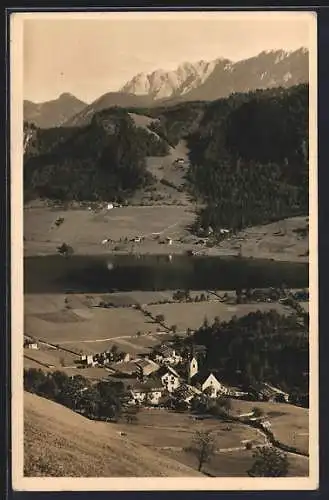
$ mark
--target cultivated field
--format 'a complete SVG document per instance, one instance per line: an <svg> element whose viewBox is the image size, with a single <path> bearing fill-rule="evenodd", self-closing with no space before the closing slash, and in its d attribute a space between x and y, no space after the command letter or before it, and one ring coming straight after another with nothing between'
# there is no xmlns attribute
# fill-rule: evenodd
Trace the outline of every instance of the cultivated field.
<svg viewBox="0 0 329 500"><path fill-rule="evenodd" d="M308 452L309 428L309 410L307 409L284 403L256 402L232 400L233 414L239 415L250 412L255 407L259 407L268 418L271 423L271 429L277 439L283 443L295 447L303 452Z"/></svg>
<svg viewBox="0 0 329 500"><path fill-rule="evenodd" d="M192 442L193 436L196 431L200 431L211 430L214 438L216 450L245 447L242 441L249 440L257 444L264 444L264 438L255 429L238 424L230 424L231 431L227 431L227 424L223 423L218 420L213 418L200 421L196 420L190 415L186 413L178 413L165 410L155 409L146 409L140 411L138 415L138 425L125 424L120 423L120 428L123 428L132 441L151 447L160 449L173 448L184 448L189 446Z"/></svg>
<svg viewBox="0 0 329 500"><path fill-rule="evenodd" d="M286 219L270 224L249 228L237 234L235 238L224 241L220 246L223 250L231 251L236 246L241 246L241 252L244 257L262 258L272 258L276 260L293 261L308 262L309 238L299 238L296 234L295 229L306 228L308 217L295 217Z"/></svg>
<svg viewBox="0 0 329 500"><path fill-rule="evenodd" d="M105 209L99 213L81 209L64 211L47 208L29 208L24 211L24 231L25 243L24 247L26 255L48 254L56 253L56 247L64 242L71 245L77 254L104 254L113 252L122 253L132 252L141 253L179 253L191 247L179 244L167 245L160 245L152 233L157 233L163 237L178 239L186 235L186 228L194 219L195 215L192 207L173 206L132 206L128 207L116 208L109 211ZM146 238L143 243L125 243L119 240L132 239L138 236L142 236ZM58 217L65 217L62 226L56 227L54 223ZM114 244L101 245L102 240L110 238Z"/></svg>
<svg viewBox="0 0 329 500"><path fill-rule="evenodd" d="M25 295L25 334L77 352L90 353L101 352L111 348L115 343L122 351L132 354L140 354L148 351L160 342L170 339L170 334L160 325L137 309L130 307L101 308L92 306L102 300L124 304L141 303L155 317L162 314L165 318L165 324L169 327L176 324L178 333L184 333L187 328L198 329L202 324L206 316L211 323L217 315L221 321L228 321L234 316L240 317L256 310L267 311L274 309L283 314L290 314L290 309L278 303L266 303L231 305L218 301L214 295L210 294L213 299L203 302L179 303L175 302L155 305L146 304L159 300L172 300L173 291L161 292L137 292L96 295L73 294L65 295L57 294ZM64 355L60 352L48 348L47 352L42 351L33 354L33 359L57 366L63 358L66 366L73 364L68 353ZM191 292L192 298L195 292Z"/></svg>
<svg viewBox="0 0 329 500"><path fill-rule="evenodd" d="M26 207L24 211L24 255L39 255L56 253L57 246L65 242L73 247L76 254L102 255L107 254L183 254L190 250L198 251L204 255L217 256L232 256L241 253L243 257L292 261L308 262L308 238L299 239L293 229L305 227L306 217L295 217L271 224L247 229L212 248L202 247L196 244L197 239L190 234L188 228L194 222L197 207L191 204L184 206L178 205L129 206L110 210L103 209L98 213L84 209L73 209L63 210L46 207ZM57 228L54 223L59 216L64 218L64 223ZM159 239L172 238L172 245L159 243ZM145 237L141 243L126 241L136 237ZM110 243L102 244L103 239L112 239Z"/></svg>
<svg viewBox="0 0 329 500"><path fill-rule="evenodd" d="M165 410L142 410L138 415L138 425L115 424L127 434L127 438L133 442L149 447L154 450L159 451L192 468L197 468L197 460L191 453L184 450L192 443L194 434L198 430L211 430L214 438L217 452L208 465L204 467L204 471L216 476L226 477L235 476L247 476L247 471L253 463L252 452L245 450L245 440L249 440L255 445L264 443L264 437L254 429L240 424L230 424L231 431L227 431L227 425L215 419L208 419L201 421L195 421L189 415L172 412ZM289 476L308 476L308 458L289 455L290 470Z"/></svg>
<svg viewBox="0 0 329 500"><path fill-rule="evenodd" d="M45 306L42 312L31 312L27 306L25 308L25 333L34 337L43 339L55 344L60 344L90 341L95 342L136 335L138 331L145 333L155 333L159 325L148 319L144 316L142 312L132 308L120 308L106 309L97 307L91 308L65 309L64 296L62 296L62 306L57 309L48 311ZM40 302L39 308L44 300L42 295L29 296L29 303L34 302ZM60 298L56 297L56 301Z"/></svg>
<svg viewBox="0 0 329 500"><path fill-rule="evenodd" d="M277 303L267 303L247 304L231 305L216 301L209 302L189 303L180 303L151 305L147 306L147 310L154 316L160 314L164 314L166 325L176 325L178 330L186 330L187 328L196 329L202 325L205 316L211 323L217 315L221 321L228 321L234 316L240 317L252 312L259 310L264 312L273 309L277 310L281 314L288 314L291 312L289 308Z"/></svg>

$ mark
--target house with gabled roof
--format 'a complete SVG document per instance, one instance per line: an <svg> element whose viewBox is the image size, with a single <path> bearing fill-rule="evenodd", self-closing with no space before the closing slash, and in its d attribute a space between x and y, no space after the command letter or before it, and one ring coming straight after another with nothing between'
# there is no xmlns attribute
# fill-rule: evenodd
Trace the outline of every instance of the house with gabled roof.
<svg viewBox="0 0 329 500"><path fill-rule="evenodd" d="M175 365L179 364L183 359L181 355L178 351L178 350L171 346L166 344L162 344L161 346L155 348L154 350L155 356L155 360L160 363Z"/></svg>
<svg viewBox="0 0 329 500"><path fill-rule="evenodd" d="M181 384L181 379L179 375L173 367L169 366L162 365L159 370L158 369L157 375L161 380L162 384L167 390L170 393L177 389Z"/></svg>
<svg viewBox="0 0 329 500"><path fill-rule="evenodd" d="M202 392L200 390L193 386L183 383L183 384L179 386L175 392L175 396L179 398L180 400L185 402L189 405L193 399L197 396L201 396L200 395Z"/></svg>
<svg viewBox="0 0 329 500"><path fill-rule="evenodd" d="M196 387L203 392L208 391L210 397L216 398L221 395L229 395L229 386L223 383L218 376L217 371L207 370L202 370L191 377L190 382L192 386Z"/></svg>
<svg viewBox="0 0 329 500"><path fill-rule="evenodd" d="M132 397L132 401L137 404L142 403L152 405L158 405L161 398L165 390L165 389L160 379L155 379L144 382L137 382L132 385L130 392Z"/></svg>
<svg viewBox="0 0 329 500"><path fill-rule="evenodd" d="M264 382L253 387L252 390L257 393L259 399L274 402L289 402L289 394L282 390L268 383Z"/></svg>
<svg viewBox="0 0 329 500"><path fill-rule="evenodd" d="M145 377L149 376L156 372L159 368L159 365L153 361L149 359L144 358L140 358L135 360L134 360L137 370L137 372L140 376Z"/></svg>

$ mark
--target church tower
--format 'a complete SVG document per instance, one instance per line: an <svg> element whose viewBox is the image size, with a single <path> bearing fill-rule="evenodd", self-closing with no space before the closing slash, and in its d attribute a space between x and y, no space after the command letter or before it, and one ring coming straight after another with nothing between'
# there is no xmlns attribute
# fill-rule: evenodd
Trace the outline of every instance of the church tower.
<svg viewBox="0 0 329 500"><path fill-rule="evenodd" d="M195 356L193 356L189 362L189 381L197 372L198 374L198 362Z"/></svg>

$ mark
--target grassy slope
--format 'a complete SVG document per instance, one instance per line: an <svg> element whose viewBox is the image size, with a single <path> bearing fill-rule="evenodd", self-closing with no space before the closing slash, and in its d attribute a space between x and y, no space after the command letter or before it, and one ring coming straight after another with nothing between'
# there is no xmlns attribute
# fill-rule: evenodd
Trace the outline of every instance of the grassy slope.
<svg viewBox="0 0 329 500"><path fill-rule="evenodd" d="M29 393L25 393L25 436L24 441L25 463L25 474L31 476L111 477L120 476L165 476L169 477L198 476L197 472L163 455L151 451L143 446L129 442L129 438L119 435L115 425L91 421L62 406Z"/></svg>

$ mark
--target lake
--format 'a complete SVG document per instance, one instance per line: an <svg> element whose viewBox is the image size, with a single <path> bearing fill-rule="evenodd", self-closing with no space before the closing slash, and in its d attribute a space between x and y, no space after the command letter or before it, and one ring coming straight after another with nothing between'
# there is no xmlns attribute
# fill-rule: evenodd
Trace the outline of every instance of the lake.
<svg viewBox="0 0 329 500"><path fill-rule="evenodd" d="M171 260L166 256L133 256L129 255L113 256L83 256L77 255L67 258L57 255L24 257L24 279L25 293L63 293L68 290L84 293L103 293L112 291L184 289L197 290L205 290L210 289L225 290L248 287L261 287L285 285L292 288L308 287L309 266L305 263L278 262L269 260L249 259L229 257L173 256Z"/></svg>

